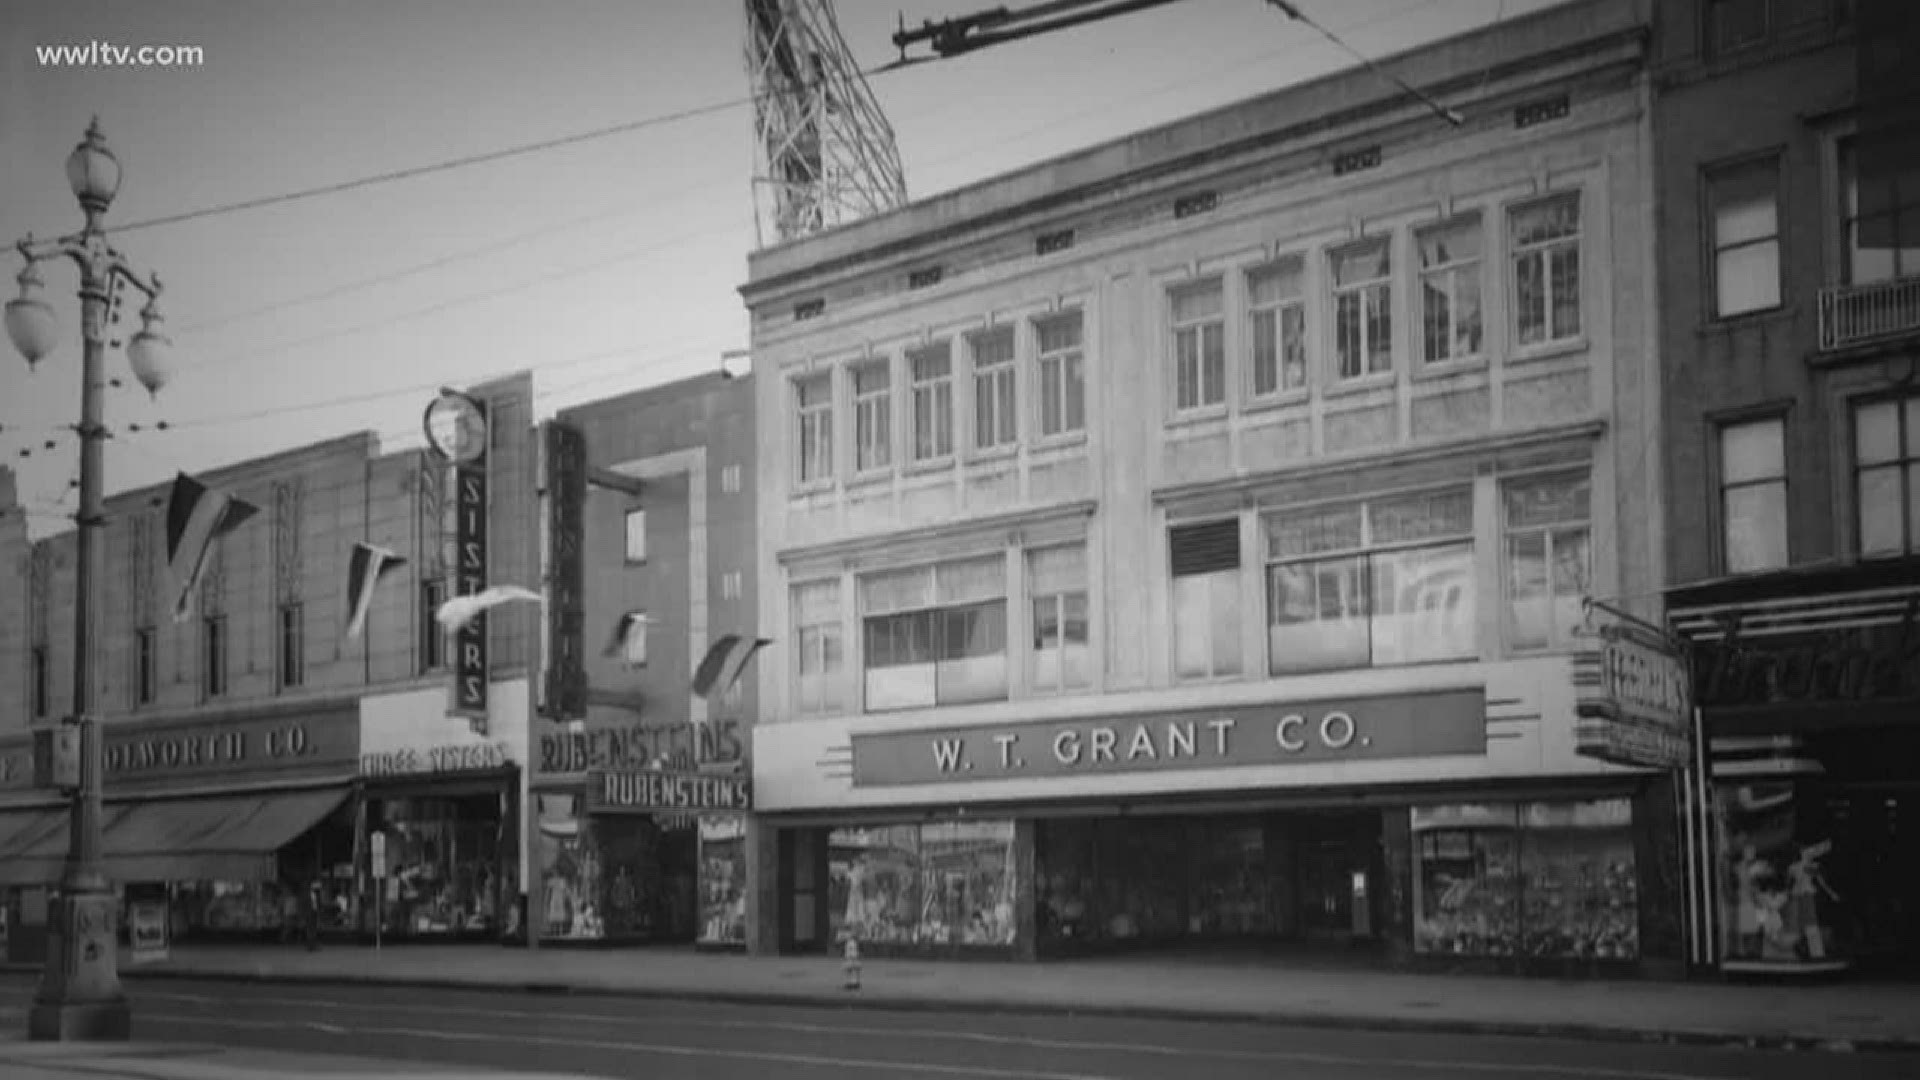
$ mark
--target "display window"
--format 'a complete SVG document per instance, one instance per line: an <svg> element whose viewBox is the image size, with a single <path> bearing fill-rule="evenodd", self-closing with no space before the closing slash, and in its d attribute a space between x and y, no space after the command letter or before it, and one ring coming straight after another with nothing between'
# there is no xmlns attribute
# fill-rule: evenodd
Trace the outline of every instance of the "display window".
<svg viewBox="0 0 1920 1080"><path fill-rule="evenodd" d="M699 820L701 928L699 943L707 945L744 946L747 940L745 818L737 816L709 816Z"/></svg>
<svg viewBox="0 0 1920 1080"><path fill-rule="evenodd" d="M1629 799L1611 799L1582 802L1468 804L1412 808L1415 952L1423 954L1551 959L1636 959L1639 954L1637 881Z"/></svg>
<svg viewBox="0 0 1920 1080"><path fill-rule="evenodd" d="M407 798L368 801L368 828L386 833L389 884L380 915L384 932L395 936L496 935L501 925L502 810L496 793L471 796Z"/></svg>
<svg viewBox="0 0 1920 1080"><path fill-rule="evenodd" d="M864 829L838 829L830 835L830 928L835 941L850 937L871 944L934 946L1011 946L1015 941L1015 890L1018 885L1012 820L928 823Z"/></svg>
<svg viewBox="0 0 1920 1080"><path fill-rule="evenodd" d="M1042 822L1037 833L1038 888L1035 900L1041 941L1058 945L1176 938L1263 935L1276 933L1273 869L1265 830L1259 818L1218 819L1052 820Z"/></svg>
<svg viewBox="0 0 1920 1080"><path fill-rule="evenodd" d="M1833 846L1815 800L1793 780L1721 785L1716 794L1721 872L1723 958L1727 962L1777 966L1830 965L1845 962L1845 950L1835 931L1840 897L1828 880L1824 864Z"/></svg>

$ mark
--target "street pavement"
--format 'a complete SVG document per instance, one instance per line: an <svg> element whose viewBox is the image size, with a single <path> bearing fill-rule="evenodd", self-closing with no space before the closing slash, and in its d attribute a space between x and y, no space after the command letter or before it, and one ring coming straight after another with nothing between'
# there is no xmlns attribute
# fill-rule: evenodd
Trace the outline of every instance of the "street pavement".
<svg viewBox="0 0 1920 1080"><path fill-rule="evenodd" d="M135 1038L151 1044L214 1045L287 1054L344 1055L404 1064L440 1075L508 1070L651 1080L844 1080L851 1076L1001 1080L1271 1080L1482 1080L1774 1080L1827 1071L1856 1080L1911 1078L1920 1062L1912 1053L1831 1053L1523 1037L1345 1030L1248 1023L1050 1015L921 1012L365 986L324 987L202 980L132 981ZM0 1025L19 1026L33 989L30 975L0 976ZM397 1069L341 1065L348 1075L397 1074Z"/></svg>

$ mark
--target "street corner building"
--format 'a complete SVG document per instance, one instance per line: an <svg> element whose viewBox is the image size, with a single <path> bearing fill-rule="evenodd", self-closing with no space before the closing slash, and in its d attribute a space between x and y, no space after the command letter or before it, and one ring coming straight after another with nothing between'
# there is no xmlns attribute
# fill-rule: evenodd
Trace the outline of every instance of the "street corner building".
<svg viewBox="0 0 1920 1080"><path fill-rule="evenodd" d="M1268 941L1378 953L1404 965L1586 973L1671 971L1683 961L1677 797L1669 769L1616 765L1587 754L1575 660L1593 651L1584 600L1657 616L1662 525L1652 442L1658 417L1647 35L1627 4L1576 2L1393 57L1382 68L1459 111L1459 126L1371 70L1351 70L1125 138L754 255L745 287L758 374L761 621L775 639L757 668L765 716L752 732L757 870L771 880L761 948L814 953L854 938L863 952L1044 958L1158 942Z"/></svg>
<svg viewBox="0 0 1920 1080"><path fill-rule="evenodd" d="M121 894L122 930L133 907L163 905L172 939L275 938L299 928L301 898L317 895L319 932L341 941L497 939L515 934L525 877L520 840L531 707L525 654L534 622L496 618L486 627L484 712L460 711L449 643L433 615L456 589L454 470L428 450L382 452L373 434L363 432L204 472L176 485L113 495L105 528L106 572L93 648L104 749L103 869ZM68 847L68 815L61 790L36 786L33 736L61 725L71 711L75 540L71 532L32 542L0 512L1 600L16 592L23 617L0 629L0 876L11 960L37 961L45 952L47 914ZM488 501L464 528L484 534L494 580L523 580L533 572L531 378L522 376L470 389L492 418L482 466ZM197 530L178 521L210 498L254 508L229 529ZM204 539L204 550L168 553Z"/></svg>
<svg viewBox="0 0 1920 1080"><path fill-rule="evenodd" d="M597 946L666 942L737 951L748 944L747 812L751 809L750 736L759 698L751 679L740 679L699 692L695 671L716 652L732 667L747 660L758 629L754 468L754 375L744 368L688 379L565 409L542 428L542 553L547 594L541 697L532 743L532 840L538 899L531 922L542 944Z"/></svg>
<svg viewBox="0 0 1920 1080"><path fill-rule="evenodd" d="M1871 977L1920 975L1920 797L1920 386L1920 169L1888 149L1920 145L1910 97L1897 115L1884 115L1887 90L1864 59L1876 42L1909 59L1920 44L1887 21L1912 5L1873 3L1730 4L1696 1L1658 5L1655 134L1661 206L1663 426L1670 626L1691 643L1707 793L1698 964L1748 978L1794 979L1849 971Z"/></svg>

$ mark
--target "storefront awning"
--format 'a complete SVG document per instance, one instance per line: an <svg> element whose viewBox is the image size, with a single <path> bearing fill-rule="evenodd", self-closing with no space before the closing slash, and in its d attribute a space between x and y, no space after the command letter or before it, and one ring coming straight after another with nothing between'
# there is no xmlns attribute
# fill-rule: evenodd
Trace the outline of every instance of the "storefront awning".
<svg viewBox="0 0 1920 1080"><path fill-rule="evenodd" d="M349 797L350 788L152 801L109 806L102 817L105 874L115 882L204 881L268 881L277 877L276 852L329 815ZM57 828L36 836L15 852L0 846L0 886L57 883L62 873L67 843L66 830ZM64 811L40 811L64 820Z"/></svg>

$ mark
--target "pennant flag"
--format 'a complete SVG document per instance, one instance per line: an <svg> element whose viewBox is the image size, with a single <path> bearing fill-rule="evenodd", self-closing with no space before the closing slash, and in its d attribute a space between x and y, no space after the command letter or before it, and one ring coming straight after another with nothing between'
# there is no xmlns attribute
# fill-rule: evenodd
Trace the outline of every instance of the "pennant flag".
<svg viewBox="0 0 1920 1080"><path fill-rule="evenodd" d="M654 625L654 621L643 612L636 611L623 614L616 621L611 637L603 652L604 657L630 656L629 646L636 638L643 639L648 627ZM644 645L640 655L644 658Z"/></svg>
<svg viewBox="0 0 1920 1080"><path fill-rule="evenodd" d="M692 687L694 694L704 699L710 697L717 687L722 694L729 689L740 677L746 665L760 649L772 643L770 639L760 638L747 639L735 634L725 634L715 641L697 668Z"/></svg>
<svg viewBox="0 0 1920 1080"><path fill-rule="evenodd" d="M348 621L346 636L350 639L358 638L363 631L375 589L380 579L388 572L404 564L406 560L390 550L363 542L356 542L350 555L347 593L348 599Z"/></svg>
<svg viewBox="0 0 1920 1080"><path fill-rule="evenodd" d="M444 602L438 610L435 617L444 630L451 632L461 629L486 610L511 601L544 602L541 594L522 587L511 585L500 585L490 587L476 594L455 597Z"/></svg>
<svg viewBox="0 0 1920 1080"><path fill-rule="evenodd" d="M259 511L258 507L208 486L182 472L177 475L170 494L167 512L167 554L170 573L177 589L172 621L183 622L190 613L193 593L203 574L207 557L215 541L228 534Z"/></svg>

